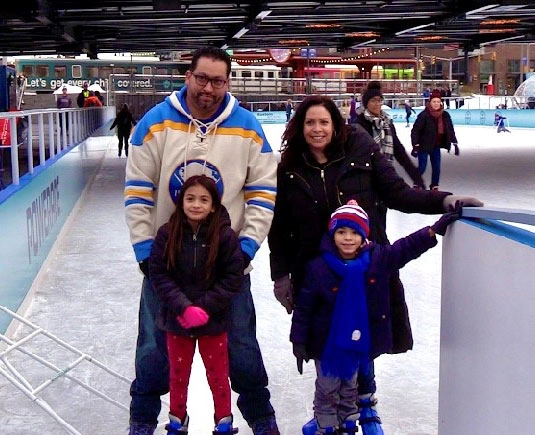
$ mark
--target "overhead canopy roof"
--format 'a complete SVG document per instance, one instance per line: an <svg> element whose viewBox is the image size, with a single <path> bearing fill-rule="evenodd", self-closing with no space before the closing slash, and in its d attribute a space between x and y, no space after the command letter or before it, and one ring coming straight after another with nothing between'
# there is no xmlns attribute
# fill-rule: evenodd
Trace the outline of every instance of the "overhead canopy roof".
<svg viewBox="0 0 535 435"><path fill-rule="evenodd" d="M493 2L468 0L429 1L425 0L315 1L204 1L182 0L109 0L105 1L85 0L60 1L50 0L19 0L15 2L3 2L0 31L0 55L43 54L79 54L84 52L92 56L99 52L139 52L152 51L164 53L172 51L189 50L205 45L234 49L315 47L320 48L335 48L342 51L360 47L376 48L437 47L454 44L470 50L486 44L500 41L521 42L535 42L535 2L510 0Z"/></svg>

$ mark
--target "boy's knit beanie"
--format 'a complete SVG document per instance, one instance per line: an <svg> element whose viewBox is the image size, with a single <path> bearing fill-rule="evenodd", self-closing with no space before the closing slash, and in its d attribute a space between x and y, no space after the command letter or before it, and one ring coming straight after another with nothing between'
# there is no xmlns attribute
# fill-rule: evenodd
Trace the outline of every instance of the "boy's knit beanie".
<svg viewBox="0 0 535 435"><path fill-rule="evenodd" d="M350 200L347 204L336 209L332 214L329 223L328 229L331 236L332 237L337 229L341 227L348 227L353 229L365 239L367 239L369 235L369 219L367 214L358 204L356 200Z"/></svg>

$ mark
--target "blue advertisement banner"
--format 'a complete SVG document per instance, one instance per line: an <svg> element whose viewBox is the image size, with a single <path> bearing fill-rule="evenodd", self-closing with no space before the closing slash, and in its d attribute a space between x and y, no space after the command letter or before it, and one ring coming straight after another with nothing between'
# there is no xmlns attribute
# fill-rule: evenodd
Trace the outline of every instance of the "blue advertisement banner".
<svg viewBox="0 0 535 435"><path fill-rule="evenodd" d="M448 112L452 119L454 125L467 125L490 126L494 126L495 114L506 117L511 127L531 128L535 127L535 110L501 109L471 109L467 110L461 109L450 109ZM405 122L405 109L391 109L387 111L395 122ZM411 125L415 120L417 115L412 114L410 121ZM415 108L418 115L423 110Z"/></svg>
<svg viewBox="0 0 535 435"><path fill-rule="evenodd" d="M62 155L58 160L30 180L25 187L0 204L0 220L2 228L2 236L0 244L0 276L2 277L0 289L0 304L16 312L24 300L35 278L40 270L65 222L102 159L106 150L102 144L91 144L86 141ZM11 319L7 314L0 314L0 332L5 333Z"/></svg>

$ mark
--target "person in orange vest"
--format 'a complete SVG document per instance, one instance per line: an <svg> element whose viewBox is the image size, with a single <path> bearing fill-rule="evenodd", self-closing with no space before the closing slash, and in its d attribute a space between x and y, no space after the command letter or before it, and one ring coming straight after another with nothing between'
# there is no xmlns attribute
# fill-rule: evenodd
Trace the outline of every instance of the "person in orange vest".
<svg viewBox="0 0 535 435"><path fill-rule="evenodd" d="M99 98L95 94L93 91L89 91L89 95L84 101L83 107L99 107L103 106L103 105Z"/></svg>

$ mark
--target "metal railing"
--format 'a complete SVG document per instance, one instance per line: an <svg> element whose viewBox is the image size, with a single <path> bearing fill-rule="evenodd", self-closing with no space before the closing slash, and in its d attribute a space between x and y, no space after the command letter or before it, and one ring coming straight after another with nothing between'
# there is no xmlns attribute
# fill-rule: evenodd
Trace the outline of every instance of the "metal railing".
<svg viewBox="0 0 535 435"><path fill-rule="evenodd" d="M33 174L36 167L45 165L48 160L52 159L65 150L79 143L89 137L94 130L102 124L103 107L96 108L72 109L47 109L7 112L0 112L0 191L11 184L17 187L20 183L20 177L26 173Z"/></svg>

